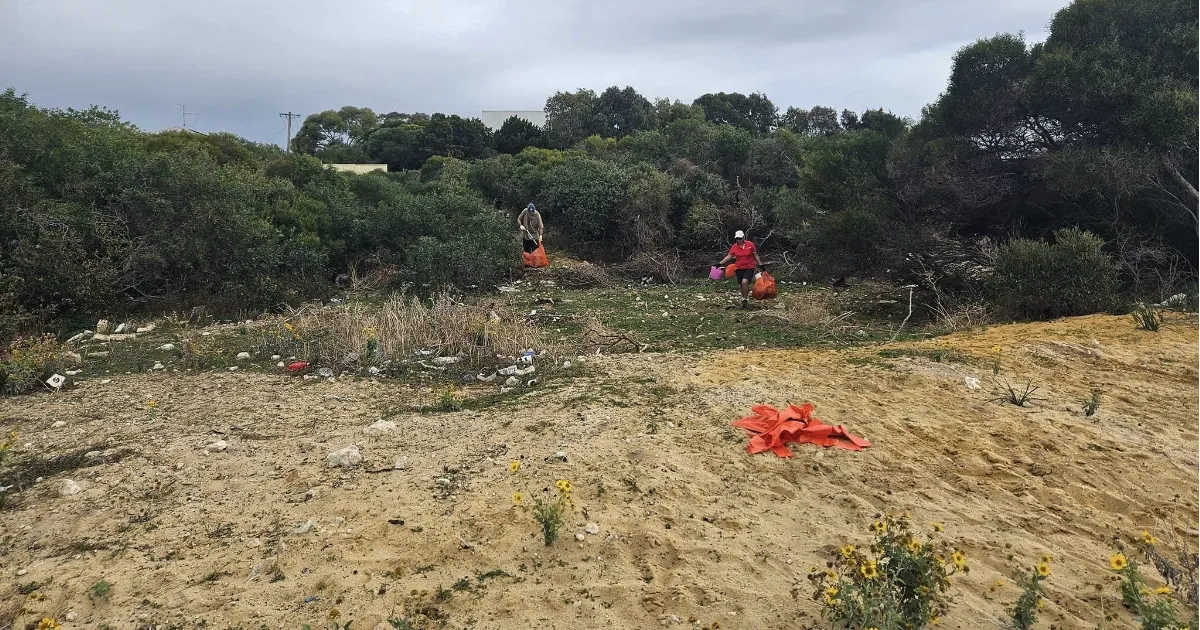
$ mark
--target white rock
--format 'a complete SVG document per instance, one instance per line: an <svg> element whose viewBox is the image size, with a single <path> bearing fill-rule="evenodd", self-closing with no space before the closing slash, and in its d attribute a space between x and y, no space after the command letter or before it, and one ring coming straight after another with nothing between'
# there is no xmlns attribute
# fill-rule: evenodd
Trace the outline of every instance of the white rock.
<svg viewBox="0 0 1200 630"><path fill-rule="evenodd" d="M978 378L969 376L964 378L964 382L967 388L972 391L982 389Z"/></svg>
<svg viewBox="0 0 1200 630"><path fill-rule="evenodd" d="M66 370L65 373L68 376L75 376L82 373L83 370Z"/></svg>
<svg viewBox="0 0 1200 630"><path fill-rule="evenodd" d="M73 336L67 340L67 343L74 343L82 339L90 334L90 331L83 331Z"/></svg>
<svg viewBox="0 0 1200 630"><path fill-rule="evenodd" d="M158 350L163 351L171 351L175 350L175 345L172 343L166 343L158 347Z"/></svg>
<svg viewBox="0 0 1200 630"><path fill-rule="evenodd" d="M585 540L585 538L584 534L580 533L576 533L575 536L576 540L581 542Z"/></svg>
<svg viewBox="0 0 1200 630"><path fill-rule="evenodd" d="M56 421L52 424L52 428L56 429L60 428L65 427L67 423L65 421L59 420L57 421Z"/></svg>
<svg viewBox="0 0 1200 630"><path fill-rule="evenodd" d="M396 459L393 468L397 470L405 470L409 468L410 464L408 458L405 456L401 456Z"/></svg>
<svg viewBox="0 0 1200 630"><path fill-rule="evenodd" d="M227 369L232 372L238 371L239 368L236 366L231 366Z"/></svg>
<svg viewBox="0 0 1200 630"><path fill-rule="evenodd" d="M434 365L440 365L442 366L457 363L462 359L456 356L447 356L445 357L436 357L431 360Z"/></svg>
<svg viewBox="0 0 1200 630"><path fill-rule="evenodd" d="M285 362L281 361L280 361L275 365L279 368L283 368L286 366Z"/></svg>
<svg viewBox="0 0 1200 630"><path fill-rule="evenodd" d="M305 534L313 530L316 526L316 520L311 518L304 523L293 529L291 533L300 535Z"/></svg>
<svg viewBox="0 0 1200 630"><path fill-rule="evenodd" d="M340 467L349 468L358 465L362 460L362 456L356 445L349 445L349 446L330 452L325 459L327 467Z"/></svg>
<svg viewBox="0 0 1200 630"><path fill-rule="evenodd" d="M156 327L155 323L150 323L145 326L140 327L136 328L136 333L148 333L153 331Z"/></svg>
<svg viewBox="0 0 1200 630"><path fill-rule="evenodd" d="M111 383L111 379L103 379L99 381L99 384L104 385Z"/></svg>
<svg viewBox="0 0 1200 630"><path fill-rule="evenodd" d="M201 334L201 336L211 336L212 333L209 331L203 331L199 334Z"/></svg>
<svg viewBox="0 0 1200 630"><path fill-rule="evenodd" d="M82 491L82 487L76 482L70 479L65 479L60 486L59 494L64 497L76 495Z"/></svg>
<svg viewBox="0 0 1200 630"><path fill-rule="evenodd" d="M396 426L395 422L384 420L378 420L364 429L364 433L368 436L377 436L385 434L395 430Z"/></svg>
<svg viewBox="0 0 1200 630"><path fill-rule="evenodd" d="M500 389L500 394L505 394L513 390L513 388L511 387L503 387L503 385Z"/></svg>
<svg viewBox="0 0 1200 630"><path fill-rule="evenodd" d="M325 378L331 378L335 375L332 369L327 367L322 367L317 370L318 375Z"/></svg>
<svg viewBox="0 0 1200 630"><path fill-rule="evenodd" d="M281 359L281 356L277 354L271 356L271 359L277 361Z"/></svg>
<svg viewBox="0 0 1200 630"><path fill-rule="evenodd" d="M152 370L161 370L165 369L165 365L161 362L157 362L152 366Z"/></svg>
<svg viewBox="0 0 1200 630"><path fill-rule="evenodd" d="M228 447L228 443L223 440L219 440L212 443L207 446L206 449L209 452L224 452Z"/></svg>
<svg viewBox="0 0 1200 630"><path fill-rule="evenodd" d="M567 459L567 454L563 451L558 451L554 454L553 458L556 460L565 462Z"/></svg>
<svg viewBox="0 0 1200 630"><path fill-rule="evenodd" d="M65 620L69 622L74 622L77 617L76 613L72 611L68 611L64 617Z"/></svg>
<svg viewBox="0 0 1200 630"><path fill-rule="evenodd" d="M378 376L381 372L381 371L378 367L374 366L370 366L368 369L368 373L372 376Z"/></svg>
<svg viewBox="0 0 1200 630"><path fill-rule="evenodd" d="M562 366L564 369L568 369L572 367L572 365L571 361L567 360L563 362Z"/></svg>
<svg viewBox="0 0 1200 630"><path fill-rule="evenodd" d="M585 533L592 535L597 535L600 530L599 524L592 523L588 523L585 527Z"/></svg>
<svg viewBox="0 0 1200 630"><path fill-rule="evenodd" d="M520 383L519 379L515 376L510 376L505 382L505 386L510 388L518 386Z"/></svg>
<svg viewBox="0 0 1200 630"><path fill-rule="evenodd" d="M248 360L252 357L249 352L240 352L236 355L236 359L240 361Z"/></svg>
<svg viewBox="0 0 1200 630"><path fill-rule="evenodd" d="M95 331L98 334L106 334L110 332L110 325L109 321L105 319L100 319L97 323Z"/></svg>
<svg viewBox="0 0 1200 630"><path fill-rule="evenodd" d="M23 576L27 574L27 570L23 568L17 570L16 573L17 576Z"/></svg>

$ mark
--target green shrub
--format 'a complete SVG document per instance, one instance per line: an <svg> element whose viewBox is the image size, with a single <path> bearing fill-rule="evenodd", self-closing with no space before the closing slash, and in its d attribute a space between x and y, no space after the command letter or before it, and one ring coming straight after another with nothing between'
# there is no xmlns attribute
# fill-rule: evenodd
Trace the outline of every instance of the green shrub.
<svg viewBox="0 0 1200 630"><path fill-rule="evenodd" d="M69 347L55 339L53 335L46 335L41 337L19 338L11 343L6 349L0 350L0 393L11 395L26 393L38 389L52 374L64 371L72 362Z"/></svg>
<svg viewBox="0 0 1200 630"><path fill-rule="evenodd" d="M1116 264L1111 256L1102 251L1104 241L1091 233L1074 228L1055 231L1053 243L1021 238L1011 240L1001 245L997 251L995 272L989 285L991 299L1001 312L1018 319L1045 319L1102 312L1113 308L1119 300L1119 277Z"/></svg>

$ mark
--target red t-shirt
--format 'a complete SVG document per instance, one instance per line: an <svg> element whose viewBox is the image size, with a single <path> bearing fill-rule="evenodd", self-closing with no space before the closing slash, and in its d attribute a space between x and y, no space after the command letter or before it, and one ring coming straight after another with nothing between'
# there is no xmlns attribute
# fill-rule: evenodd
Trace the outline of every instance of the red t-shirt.
<svg viewBox="0 0 1200 630"><path fill-rule="evenodd" d="M732 245L729 251L729 255L736 257L736 269L754 269L757 265L755 259L756 248L754 244L747 240L743 240L741 245L736 243Z"/></svg>

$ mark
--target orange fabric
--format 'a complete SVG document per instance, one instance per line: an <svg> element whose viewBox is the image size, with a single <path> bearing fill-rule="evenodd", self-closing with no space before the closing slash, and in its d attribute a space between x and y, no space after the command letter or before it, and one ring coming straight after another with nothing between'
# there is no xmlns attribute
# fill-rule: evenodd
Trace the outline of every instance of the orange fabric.
<svg viewBox="0 0 1200 630"><path fill-rule="evenodd" d="M827 425L811 415L814 408L809 402L800 406L790 405L782 412L768 405L758 405L752 408L753 414L731 423L735 426L745 429L754 434L747 446L747 451L752 454L768 451L774 452L779 457L792 457L792 451L785 445L789 443L810 443L825 447L836 447L857 452L872 445L866 439L847 433L842 425Z"/></svg>
<svg viewBox="0 0 1200 630"><path fill-rule="evenodd" d="M733 278L736 274L736 263L731 263L726 267L725 272L725 278Z"/></svg>
<svg viewBox="0 0 1200 630"><path fill-rule="evenodd" d="M763 271L756 281L752 290L752 297L757 300L772 299L777 296L777 291L776 284L772 276L768 273Z"/></svg>
<svg viewBox="0 0 1200 630"><path fill-rule="evenodd" d="M531 253L523 253L524 265L528 267L547 267L549 263L544 247L540 242L537 249Z"/></svg>

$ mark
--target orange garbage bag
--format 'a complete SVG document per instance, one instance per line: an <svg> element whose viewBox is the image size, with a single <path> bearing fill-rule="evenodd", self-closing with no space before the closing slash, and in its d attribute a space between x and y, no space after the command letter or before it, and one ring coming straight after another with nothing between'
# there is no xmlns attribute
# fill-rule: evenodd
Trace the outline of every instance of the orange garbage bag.
<svg viewBox="0 0 1200 630"><path fill-rule="evenodd" d="M525 267L547 267L549 263L544 247L540 242L537 248L533 253L523 253L524 263Z"/></svg>
<svg viewBox="0 0 1200 630"><path fill-rule="evenodd" d="M773 299L777 297L777 292L776 283L772 276L764 270L756 280L751 295L754 299L758 300Z"/></svg>
<svg viewBox="0 0 1200 630"><path fill-rule="evenodd" d="M770 450L780 457L791 457L793 453L786 445L790 443L810 443L825 447L834 447L855 451L871 446L869 440L847 433L842 425L828 425L812 415L813 405L805 403L800 406L790 405L782 412L768 405L758 405L752 408L753 414L733 422L733 426L744 428L753 435L746 449L749 453L754 454Z"/></svg>
<svg viewBox="0 0 1200 630"><path fill-rule="evenodd" d="M725 278L733 278L736 274L736 263L728 265L725 269Z"/></svg>

